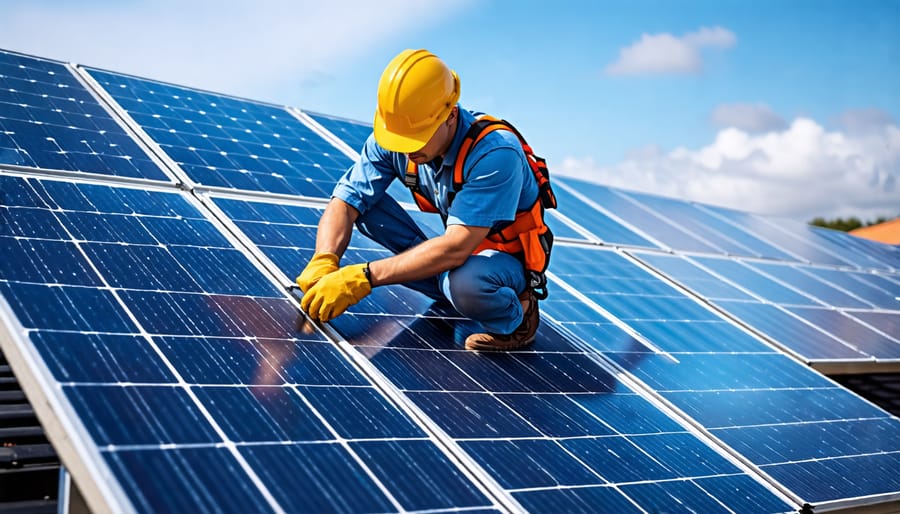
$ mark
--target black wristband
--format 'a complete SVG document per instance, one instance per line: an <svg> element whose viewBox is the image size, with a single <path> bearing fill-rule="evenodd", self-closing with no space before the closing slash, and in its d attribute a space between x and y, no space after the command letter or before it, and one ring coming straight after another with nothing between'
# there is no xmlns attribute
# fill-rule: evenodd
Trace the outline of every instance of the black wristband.
<svg viewBox="0 0 900 514"><path fill-rule="evenodd" d="M367 262L364 267L363 269L364 275L368 282L370 286L373 286L372 282L371 275L369 267L369 263Z"/></svg>

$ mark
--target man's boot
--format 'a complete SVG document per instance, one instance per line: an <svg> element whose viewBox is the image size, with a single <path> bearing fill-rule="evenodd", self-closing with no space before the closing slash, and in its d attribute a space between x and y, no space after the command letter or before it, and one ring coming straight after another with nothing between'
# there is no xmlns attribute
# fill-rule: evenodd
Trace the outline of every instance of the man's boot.
<svg viewBox="0 0 900 514"><path fill-rule="evenodd" d="M517 349L531 344L535 339L535 335L540 321L538 303L531 290L529 288L518 297L522 305L523 315L523 321L512 334L475 333L468 336L465 342L465 348L469 350L498 351Z"/></svg>

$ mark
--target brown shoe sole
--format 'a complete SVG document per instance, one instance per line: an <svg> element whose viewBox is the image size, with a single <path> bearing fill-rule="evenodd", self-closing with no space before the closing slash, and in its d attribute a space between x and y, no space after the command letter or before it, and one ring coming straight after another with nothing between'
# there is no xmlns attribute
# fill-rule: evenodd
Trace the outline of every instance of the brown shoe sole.
<svg viewBox="0 0 900 514"><path fill-rule="evenodd" d="M467 338L465 345L466 350L485 351L505 351L519 349L534 343L536 338L537 328L540 322L537 300L529 292L519 296L521 300L529 300L531 303L525 313L525 318L517 331L527 324L531 320L527 319L533 317L534 321L533 334L529 339L519 342L508 341L502 343L498 341L494 344L477 341L471 341Z"/></svg>
<svg viewBox="0 0 900 514"><path fill-rule="evenodd" d="M519 349L530 345L535 342L535 337L530 340L525 342L507 345L492 345L475 342L466 342L465 347L467 350L484 351L505 351Z"/></svg>

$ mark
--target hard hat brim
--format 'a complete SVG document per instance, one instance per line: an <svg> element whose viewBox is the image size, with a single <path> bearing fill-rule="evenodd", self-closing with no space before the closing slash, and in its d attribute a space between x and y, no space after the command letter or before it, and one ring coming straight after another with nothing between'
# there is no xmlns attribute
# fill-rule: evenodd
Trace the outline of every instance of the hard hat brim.
<svg viewBox="0 0 900 514"><path fill-rule="evenodd" d="M415 152L423 148L435 133L440 125L444 120L439 117L437 121L432 125L413 134L400 134L389 131L383 118L376 110L374 122L374 135L377 143L386 150L401 153L410 153Z"/></svg>

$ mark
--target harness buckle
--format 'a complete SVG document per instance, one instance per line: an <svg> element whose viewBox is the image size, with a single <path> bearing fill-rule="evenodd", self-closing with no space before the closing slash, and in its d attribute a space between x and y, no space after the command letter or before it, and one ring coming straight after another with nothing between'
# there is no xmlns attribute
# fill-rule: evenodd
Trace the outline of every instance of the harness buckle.
<svg viewBox="0 0 900 514"><path fill-rule="evenodd" d="M526 270L526 277L528 281L528 286L532 291L537 300L543 300L548 297L547 282L546 276L544 272L539 273L532 270Z"/></svg>
<svg viewBox="0 0 900 514"><path fill-rule="evenodd" d="M418 187L418 177L417 173L406 171L404 178L404 183L406 187L412 190L416 190Z"/></svg>

